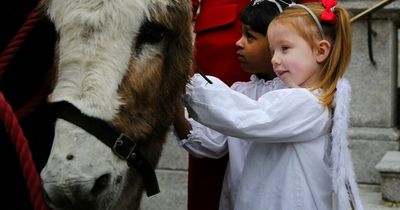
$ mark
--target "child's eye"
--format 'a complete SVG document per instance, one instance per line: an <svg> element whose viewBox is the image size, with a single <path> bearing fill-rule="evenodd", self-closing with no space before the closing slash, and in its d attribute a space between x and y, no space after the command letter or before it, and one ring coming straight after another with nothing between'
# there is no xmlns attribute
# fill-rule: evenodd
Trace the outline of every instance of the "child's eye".
<svg viewBox="0 0 400 210"><path fill-rule="evenodd" d="M247 33L245 34L247 39L247 40L252 41L250 40L255 40L255 38L251 33Z"/></svg>
<svg viewBox="0 0 400 210"><path fill-rule="evenodd" d="M287 46L281 46L281 50L284 52L288 50L290 48Z"/></svg>

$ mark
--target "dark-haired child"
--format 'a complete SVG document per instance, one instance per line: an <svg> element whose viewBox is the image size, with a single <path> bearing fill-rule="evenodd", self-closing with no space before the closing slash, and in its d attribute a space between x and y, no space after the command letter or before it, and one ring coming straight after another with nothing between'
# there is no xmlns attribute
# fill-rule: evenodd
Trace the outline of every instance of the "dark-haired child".
<svg viewBox="0 0 400 210"><path fill-rule="evenodd" d="M271 58L268 48L269 44L267 38L267 28L269 23L280 11L281 5L266 0L252 2L246 7L241 16L242 26L242 36L236 43L238 59L243 70L253 74L249 82L237 82L232 85L232 89L242 93L255 100L266 92L285 87L279 78L273 79L275 77L270 60ZM220 200L220 204L219 209L224 210L233 209L242 171L247 153L249 142L224 135L206 127L192 120L187 121L181 109L175 123L175 128L178 135L182 140L178 143L195 156L202 158L219 158L225 155L229 152L229 159L225 174ZM211 173L205 171L202 173Z"/></svg>

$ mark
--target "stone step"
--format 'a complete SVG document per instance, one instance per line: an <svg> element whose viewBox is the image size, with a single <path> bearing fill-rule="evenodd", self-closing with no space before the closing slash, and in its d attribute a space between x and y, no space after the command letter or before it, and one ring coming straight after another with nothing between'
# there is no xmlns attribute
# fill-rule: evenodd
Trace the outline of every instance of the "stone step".
<svg viewBox="0 0 400 210"><path fill-rule="evenodd" d="M392 203L382 201L382 197L381 190L379 185L366 185L360 184L362 185L359 185L361 199L364 206L365 210L400 210L400 205L396 205Z"/></svg>
<svg viewBox="0 0 400 210"><path fill-rule="evenodd" d="M394 202L400 204L400 151L388 151L378 163L375 168L380 173L381 179L381 187L383 199L387 201Z"/></svg>

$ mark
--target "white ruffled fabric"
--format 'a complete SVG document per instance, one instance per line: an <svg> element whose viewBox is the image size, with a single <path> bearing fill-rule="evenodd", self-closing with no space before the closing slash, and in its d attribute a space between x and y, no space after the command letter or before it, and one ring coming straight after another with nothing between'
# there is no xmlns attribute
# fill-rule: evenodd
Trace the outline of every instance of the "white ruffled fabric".
<svg viewBox="0 0 400 210"><path fill-rule="evenodd" d="M192 129L187 139L178 140L178 145L184 148L194 156L200 158L219 158L228 153L228 147L229 149L229 157L222 188L220 204L220 209L223 210L233 209L233 204L237 194L237 189L240 183L240 179L249 147L251 142L232 137L226 136L199 123L192 119L189 119ZM266 81L263 79L259 79L256 75L252 75L249 82L237 82L232 85L231 88L236 91L242 93L255 100L256 100L267 92L278 89L281 89L286 87L282 81L278 78Z"/></svg>
<svg viewBox="0 0 400 210"><path fill-rule="evenodd" d="M190 151L193 156L200 158L206 157L209 158L214 158L216 159L221 157L228 153L228 137L199 123L194 120L190 118L188 119L192 126L192 130L190 132L187 139L178 140L178 145L185 148L186 150ZM241 93L254 100L256 100L261 96L270 91L280 89L286 88L285 84L283 83L281 79L277 77L271 80L266 81L257 77L256 75L251 75L250 81L246 82L237 82L232 85L231 89ZM246 147L247 142L244 142L239 145L241 147Z"/></svg>
<svg viewBox="0 0 400 210"><path fill-rule="evenodd" d="M279 80L263 81L252 75L251 82L235 83L231 88L236 91L230 90L223 82L213 77L209 77L213 82L212 86L198 75L194 75L186 100L189 111L198 122L191 120L193 129L187 140L183 140L180 144L193 154L199 157L206 157L217 158L229 152L230 160L225 176L220 209L241 209L302 209L306 210L319 209L350 210L349 195L345 183L349 183L356 210L363 210L356 183L347 139L348 115L351 89L346 79L342 79L338 82L334 105L334 115L330 116L330 111L312 101L318 101L308 91L296 88L279 91L267 92L284 87L283 83ZM285 190L274 190L284 186L289 188ZM277 161L288 163L279 165ZM331 128L331 116L334 122ZM333 185L327 185L330 179ZM296 123L304 121L301 126ZM203 124L214 129L206 128ZM301 110L294 108L298 106Z"/></svg>
<svg viewBox="0 0 400 210"><path fill-rule="evenodd" d="M352 163L350 151L348 145L347 135L349 118L349 110L351 98L351 87L347 79L340 79L337 84L337 90L335 95L332 134L332 148L331 152L332 174L332 180L333 188L337 198L334 202L334 204L338 210L344 210L351 209L350 200L354 201L356 210L364 210L359 194ZM350 193L347 188L346 185L350 185Z"/></svg>

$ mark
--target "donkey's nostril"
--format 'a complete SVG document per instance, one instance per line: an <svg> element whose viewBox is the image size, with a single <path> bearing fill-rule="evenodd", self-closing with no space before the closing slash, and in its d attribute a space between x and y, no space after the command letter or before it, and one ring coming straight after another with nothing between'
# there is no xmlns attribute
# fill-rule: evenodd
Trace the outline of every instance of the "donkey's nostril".
<svg viewBox="0 0 400 210"><path fill-rule="evenodd" d="M67 161L68 160L71 160L75 157L73 155L69 154L66 156Z"/></svg>
<svg viewBox="0 0 400 210"><path fill-rule="evenodd" d="M102 193L107 187L109 184L111 175L109 174L105 174L101 176L96 180L96 181L90 193L95 197Z"/></svg>

